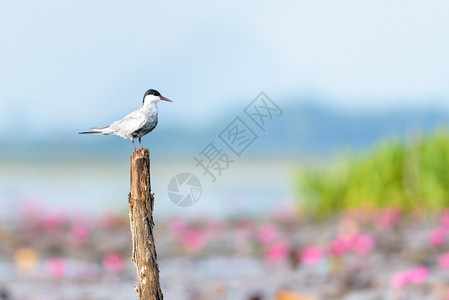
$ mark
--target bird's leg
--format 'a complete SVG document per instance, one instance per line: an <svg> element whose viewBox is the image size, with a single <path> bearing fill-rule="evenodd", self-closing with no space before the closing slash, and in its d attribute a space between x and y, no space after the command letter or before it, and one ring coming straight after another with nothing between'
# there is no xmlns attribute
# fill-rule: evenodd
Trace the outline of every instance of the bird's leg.
<svg viewBox="0 0 449 300"><path fill-rule="evenodd" d="M141 137L139 137L139 141L141 148L142 150L143 148L143 147L141 143Z"/></svg>
<svg viewBox="0 0 449 300"><path fill-rule="evenodd" d="M135 151L134 152L138 151L137 150L134 143L134 139L132 139L132 143Z"/></svg>

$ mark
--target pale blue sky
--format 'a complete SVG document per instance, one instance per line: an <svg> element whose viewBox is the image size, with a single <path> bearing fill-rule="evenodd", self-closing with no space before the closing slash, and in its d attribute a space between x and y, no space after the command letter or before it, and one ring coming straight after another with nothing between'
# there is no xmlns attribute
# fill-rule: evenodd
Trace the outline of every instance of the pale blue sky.
<svg viewBox="0 0 449 300"><path fill-rule="evenodd" d="M347 1L188 1L26 1L0 1L0 82L0 135L12 126L29 128L31 136L52 130L63 131L84 130L91 126L104 125L138 107L145 89L156 88L175 102L159 104L165 122L198 123L216 116L223 110L245 105L262 90L274 99L281 102L294 95L318 95L330 104L354 108L379 109L402 105L419 106L432 105L445 107L449 96L449 17L449 1L394 1L388 0L366 1L355 0Z"/></svg>

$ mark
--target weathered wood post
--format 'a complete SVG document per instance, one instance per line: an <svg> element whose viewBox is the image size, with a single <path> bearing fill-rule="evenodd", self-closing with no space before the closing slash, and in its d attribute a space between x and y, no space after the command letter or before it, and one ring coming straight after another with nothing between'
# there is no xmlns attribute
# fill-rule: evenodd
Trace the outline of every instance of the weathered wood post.
<svg viewBox="0 0 449 300"><path fill-rule="evenodd" d="M130 227L132 235L132 260L136 266L139 285L136 289L140 300L163 300L163 295L160 287L159 278L159 271L157 263L157 256L153 233L153 216L154 196L151 192L149 149L140 149L131 155L131 162L130 173L131 177L130 184L130 190L128 202L130 211Z"/></svg>

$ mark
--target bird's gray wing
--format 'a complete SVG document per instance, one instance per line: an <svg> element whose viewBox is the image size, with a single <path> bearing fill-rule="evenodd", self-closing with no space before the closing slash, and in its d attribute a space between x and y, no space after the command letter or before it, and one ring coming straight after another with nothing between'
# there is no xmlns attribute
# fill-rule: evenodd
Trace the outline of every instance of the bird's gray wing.
<svg viewBox="0 0 449 300"><path fill-rule="evenodd" d="M127 115L122 119L113 123L108 128L114 131L119 135L121 136L125 136L129 138L132 136L132 133L140 129L145 123L145 115L141 112L138 110Z"/></svg>

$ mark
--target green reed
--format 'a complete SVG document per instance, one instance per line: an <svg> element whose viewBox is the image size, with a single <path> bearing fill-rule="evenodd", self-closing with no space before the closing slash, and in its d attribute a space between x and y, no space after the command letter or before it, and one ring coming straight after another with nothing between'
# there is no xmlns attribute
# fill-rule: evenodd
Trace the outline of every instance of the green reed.
<svg viewBox="0 0 449 300"><path fill-rule="evenodd" d="M393 207L406 211L421 209L433 212L449 206L449 132L438 132L432 135L416 138L410 141L390 140L383 142L374 149L365 154L353 155L346 154L343 159L325 167L308 168L298 175L299 186L299 193L306 211L313 217L323 218L348 209L363 207L382 208Z"/></svg>

